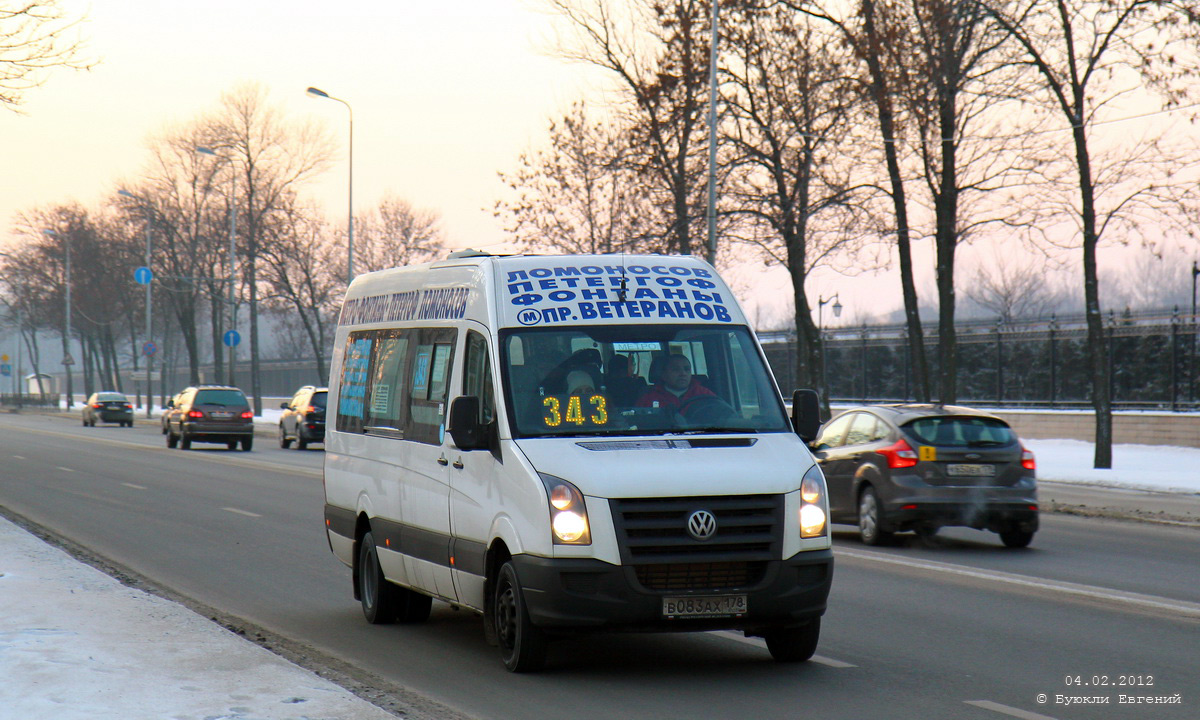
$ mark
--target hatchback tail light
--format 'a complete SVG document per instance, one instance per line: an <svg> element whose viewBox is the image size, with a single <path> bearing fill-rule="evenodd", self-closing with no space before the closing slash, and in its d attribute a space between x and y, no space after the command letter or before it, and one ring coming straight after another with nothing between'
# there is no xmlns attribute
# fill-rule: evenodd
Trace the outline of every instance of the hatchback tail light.
<svg viewBox="0 0 1200 720"><path fill-rule="evenodd" d="M318 412L318 408L315 406L310 405L305 409L305 413L314 413Z"/></svg>
<svg viewBox="0 0 1200 720"><path fill-rule="evenodd" d="M912 467L918 464L918 455L902 437L894 444L876 451L887 459L888 467L892 469L899 469Z"/></svg>
<svg viewBox="0 0 1200 720"><path fill-rule="evenodd" d="M187 417L195 419L200 419L204 417L204 413L202 411L193 409L187 413Z"/></svg>
<svg viewBox="0 0 1200 720"><path fill-rule="evenodd" d="M1036 470L1036 463L1034 453L1022 445L1022 453L1021 464L1023 468L1030 470Z"/></svg>
<svg viewBox="0 0 1200 720"><path fill-rule="evenodd" d="M254 417L251 411L247 410L242 412L240 416L242 420L250 420Z"/></svg>
<svg viewBox="0 0 1200 720"><path fill-rule="evenodd" d="M103 404L98 402L91 406L95 409L101 409L103 408Z"/></svg>
<svg viewBox="0 0 1200 720"><path fill-rule="evenodd" d="M127 409L133 410L133 407L131 403L125 403L124 406Z"/></svg>

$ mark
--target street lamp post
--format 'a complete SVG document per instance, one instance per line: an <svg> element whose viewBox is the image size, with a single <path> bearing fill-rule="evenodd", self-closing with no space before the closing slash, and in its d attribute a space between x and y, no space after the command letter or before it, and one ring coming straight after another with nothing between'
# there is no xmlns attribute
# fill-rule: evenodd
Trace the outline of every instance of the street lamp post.
<svg viewBox="0 0 1200 720"><path fill-rule="evenodd" d="M708 151L707 206L707 258L709 263L715 266L717 251L716 228L716 171L717 149L716 107L717 103L717 72L719 29L719 2L714 0L712 7L712 21L710 51L710 66L709 89L710 93L708 115L709 128Z"/></svg>
<svg viewBox="0 0 1200 720"><path fill-rule="evenodd" d="M839 318L843 307L840 302L838 293L829 298L818 297L818 324L819 330L823 330L823 319L822 315L824 306L832 302L833 304L832 310L835 318Z"/></svg>
<svg viewBox="0 0 1200 720"><path fill-rule="evenodd" d="M827 361L825 349L825 342L823 330L823 309L826 304L833 303L832 308L835 318L839 318L843 308L839 298L839 294L835 293L831 298L818 297L818 337L820 346L821 374L822 390L826 396L826 402L828 402L828 392L827 373L826 369Z"/></svg>
<svg viewBox="0 0 1200 720"><path fill-rule="evenodd" d="M62 363L65 367L65 371L67 383L66 392L67 410L71 409L73 405L73 390L72 375L70 367L74 362L70 352L70 340L72 333L71 312L72 298L71 287L71 264L70 241L69 234L62 237L64 247L65 261L65 308L64 357ZM51 229L43 229L43 234L55 238L59 238L59 233Z"/></svg>
<svg viewBox="0 0 1200 720"><path fill-rule="evenodd" d="M236 172L232 172L233 164L232 158L219 154L207 147L195 147L197 152L224 160L231 165L231 181L229 205L230 222L229 239L229 277L228 300L230 316L230 330L236 330L235 275L236 232L237 214L236 191ZM228 385L235 386L235 349L236 343L228 342Z"/></svg>
<svg viewBox="0 0 1200 720"><path fill-rule="evenodd" d="M152 239L149 215L145 218L145 248L144 265L149 275L145 279L145 326L143 348L143 353L146 359L146 417L150 419L153 393L152 386L152 373L154 353L149 345L152 341L152 286L153 274L151 270L151 261ZM120 189L117 194L142 203L141 198L124 189Z"/></svg>
<svg viewBox="0 0 1200 720"><path fill-rule="evenodd" d="M313 87L308 87L306 91L311 96L333 100L342 104L346 107L349 113L349 143L348 147L349 161L349 176L348 180L349 192L347 264L347 283L353 282L354 274L353 196L353 112L349 103L339 98L332 96L320 89Z"/></svg>

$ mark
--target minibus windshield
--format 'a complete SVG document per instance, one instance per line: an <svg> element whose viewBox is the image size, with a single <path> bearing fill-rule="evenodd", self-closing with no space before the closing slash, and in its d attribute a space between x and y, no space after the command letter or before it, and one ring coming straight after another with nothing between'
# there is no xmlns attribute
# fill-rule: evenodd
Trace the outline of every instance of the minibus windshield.
<svg viewBox="0 0 1200 720"><path fill-rule="evenodd" d="M515 329L501 332L501 363L508 410L514 437L644 435L691 433L733 433L786 432L791 429L785 411L754 340L746 326L630 325Z"/></svg>

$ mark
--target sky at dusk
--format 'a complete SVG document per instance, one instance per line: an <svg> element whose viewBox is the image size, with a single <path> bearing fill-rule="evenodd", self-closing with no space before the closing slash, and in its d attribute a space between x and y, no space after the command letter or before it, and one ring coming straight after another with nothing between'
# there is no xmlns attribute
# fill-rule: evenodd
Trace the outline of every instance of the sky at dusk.
<svg viewBox="0 0 1200 720"><path fill-rule="evenodd" d="M309 188L335 221L346 216L348 113L341 104L308 96L304 89L313 85L351 104L354 114L354 207L361 213L390 192L440 214L451 246L486 246L504 238L490 211L501 187L496 172L513 168L520 152L544 136L549 119L586 91L586 73L545 53L553 38L550 18L524 0L458 0L454 3L369 0L316 1L310 0L207 0L187 3L156 0L63 0L64 8L89 17L81 27L89 56L100 60L91 71L54 70L43 87L30 91L21 113L0 113L3 160L0 221L5 238L16 211L74 199L90 207L101 204L127 180L136 180L148 159L147 140L216 108L222 94L250 81L266 88L269 102L300 120L323 120L338 146L336 163Z"/></svg>
<svg viewBox="0 0 1200 720"><path fill-rule="evenodd" d="M43 85L28 92L20 114L0 109L0 246L12 242L11 227L17 212L75 200L90 208L101 206L124 185L134 185L148 161L150 140L217 108L222 94L250 82L263 86L270 102L298 120L323 121L338 146L335 164L307 189L335 223L342 224L347 212L347 113L344 105L307 96L304 89L313 85L351 104L354 114L354 206L362 214L389 193L439 214L449 247L501 248L506 236L491 209L505 190L496 173L515 170L520 153L545 142L548 123L582 97L596 98L607 81L598 71L554 57L555 23L537 0L456 0L452 2L418 2L414 0L205 0L199 3L158 0L61 0L69 14L88 16L78 29L86 43L85 56L98 61L90 71L54 70ZM838 325L901 307L897 275L864 273L854 279L826 271L815 276L809 288L811 305L838 292L846 311ZM772 327L787 321L791 292L783 272L754 262L726 272L752 317ZM933 299L933 264L927 241L917 245L919 291ZM995 252L967 247L961 251L963 266Z"/></svg>

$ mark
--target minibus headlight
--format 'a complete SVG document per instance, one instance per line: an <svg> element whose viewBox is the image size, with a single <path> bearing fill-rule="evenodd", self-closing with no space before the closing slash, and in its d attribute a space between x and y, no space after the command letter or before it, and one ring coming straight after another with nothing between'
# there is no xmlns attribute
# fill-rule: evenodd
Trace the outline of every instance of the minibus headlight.
<svg viewBox="0 0 1200 720"><path fill-rule="evenodd" d="M823 475L818 465L814 464L806 473L802 481L801 494L802 503L799 514L799 521L802 538L812 538L824 536L827 531L827 518L823 507L824 503L825 485Z"/></svg>
<svg viewBox="0 0 1200 720"><path fill-rule="evenodd" d="M539 473L540 478L545 486L548 496L553 544L590 545L590 533L585 501L582 493L571 483L555 476Z"/></svg>
<svg viewBox="0 0 1200 720"><path fill-rule="evenodd" d="M587 523L583 516L571 511L562 511L553 516L553 531L555 539L567 544L576 543L588 533Z"/></svg>

